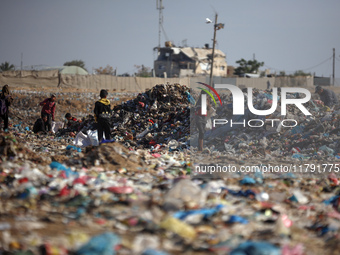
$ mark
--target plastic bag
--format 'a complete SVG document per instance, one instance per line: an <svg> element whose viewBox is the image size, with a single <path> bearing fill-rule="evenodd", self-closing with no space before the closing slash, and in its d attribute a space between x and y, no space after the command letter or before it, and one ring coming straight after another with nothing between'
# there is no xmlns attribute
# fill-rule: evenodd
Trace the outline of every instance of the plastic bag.
<svg viewBox="0 0 340 255"><path fill-rule="evenodd" d="M89 130L88 129L87 134L90 140L92 146L97 146L99 145L98 136L97 130Z"/></svg>
<svg viewBox="0 0 340 255"><path fill-rule="evenodd" d="M72 143L76 146L83 147L89 146L91 145L91 141L89 137L85 134L81 132L79 132L75 138L74 142Z"/></svg>
<svg viewBox="0 0 340 255"><path fill-rule="evenodd" d="M89 240L89 242L82 246L76 253L78 255L94 255L92 254L101 255L112 255L116 254L115 249L114 251L115 246L119 244L120 242L120 238L116 235L112 233L108 232L94 237Z"/></svg>
<svg viewBox="0 0 340 255"><path fill-rule="evenodd" d="M52 121L51 128L52 132L55 133L60 129L62 129L64 127L64 123L62 122L58 122Z"/></svg>

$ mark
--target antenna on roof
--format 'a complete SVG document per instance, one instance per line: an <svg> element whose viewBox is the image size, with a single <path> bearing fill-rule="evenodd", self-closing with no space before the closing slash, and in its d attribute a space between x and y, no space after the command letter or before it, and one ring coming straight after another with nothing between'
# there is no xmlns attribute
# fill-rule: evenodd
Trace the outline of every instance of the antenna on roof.
<svg viewBox="0 0 340 255"><path fill-rule="evenodd" d="M162 11L164 8L164 6L162 4L162 0L156 0L156 7L158 11L159 9L159 33L158 31L159 35L158 44L158 50L161 46L161 30L163 22L163 16Z"/></svg>

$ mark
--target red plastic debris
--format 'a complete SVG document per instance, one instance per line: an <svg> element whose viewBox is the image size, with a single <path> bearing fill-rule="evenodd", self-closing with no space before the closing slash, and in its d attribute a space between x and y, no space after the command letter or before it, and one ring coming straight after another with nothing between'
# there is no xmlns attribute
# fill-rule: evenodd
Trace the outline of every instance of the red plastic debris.
<svg viewBox="0 0 340 255"><path fill-rule="evenodd" d="M131 194L133 192L133 188L128 186L120 186L122 187L117 186L119 187L111 187L107 188L108 191L119 194Z"/></svg>

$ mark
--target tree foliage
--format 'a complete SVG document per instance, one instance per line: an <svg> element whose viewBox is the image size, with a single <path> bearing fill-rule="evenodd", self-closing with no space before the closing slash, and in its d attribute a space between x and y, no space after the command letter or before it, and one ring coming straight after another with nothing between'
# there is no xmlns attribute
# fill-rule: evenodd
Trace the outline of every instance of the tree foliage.
<svg viewBox="0 0 340 255"><path fill-rule="evenodd" d="M130 77L130 74L126 72L117 76L124 77Z"/></svg>
<svg viewBox="0 0 340 255"><path fill-rule="evenodd" d="M94 69L97 74L115 75L116 75L116 71L114 70L112 66L108 65L105 68L101 67Z"/></svg>
<svg viewBox="0 0 340 255"><path fill-rule="evenodd" d="M7 62L2 63L0 66L0 71L10 71L15 69L15 66L6 61Z"/></svg>
<svg viewBox="0 0 340 255"><path fill-rule="evenodd" d="M293 76L311 76L311 73L306 73L302 70L298 70L294 72Z"/></svg>
<svg viewBox="0 0 340 255"><path fill-rule="evenodd" d="M242 75L246 73L258 73L259 68L264 65L264 62L259 62L256 60L248 60L247 62L244 58L241 59L235 62L240 65L235 69L234 74L237 75Z"/></svg>
<svg viewBox="0 0 340 255"><path fill-rule="evenodd" d="M152 77L151 69L150 67L146 67L143 65L135 65L136 70L137 68L137 73L136 71L135 76L140 77Z"/></svg>
<svg viewBox="0 0 340 255"><path fill-rule="evenodd" d="M64 66L77 66L82 68L87 71L86 67L85 69L85 65L84 61L80 60L74 60L70 61L66 62L65 61Z"/></svg>

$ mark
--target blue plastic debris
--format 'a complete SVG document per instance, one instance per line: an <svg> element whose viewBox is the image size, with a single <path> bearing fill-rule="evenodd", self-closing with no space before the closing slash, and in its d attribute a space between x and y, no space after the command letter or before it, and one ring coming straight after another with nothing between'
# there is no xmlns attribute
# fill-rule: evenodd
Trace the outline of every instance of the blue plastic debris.
<svg viewBox="0 0 340 255"><path fill-rule="evenodd" d="M95 236L89 240L89 242L84 245L78 250L76 252L77 255L112 255L116 254L114 248L121 242L120 237L113 233L108 232L97 236Z"/></svg>
<svg viewBox="0 0 340 255"><path fill-rule="evenodd" d="M322 202L327 205L333 204L331 205L335 205L340 196L340 195L335 195L337 196L334 196L327 200L326 200Z"/></svg>
<svg viewBox="0 0 340 255"><path fill-rule="evenodd" d="M54 161L50 164L51 169L56 169L60 171L64 171L67 177L71 177L69 176L74 175L78 176L78 173L74 172L69 168L68 168L64 165L58 162Z"/></svg>
<svg viewBox="0 0 340 255"><path fill-rule="evenodd" d="M69 145L66 147L66 150L75 150L79 152L81 152L81 148L75 146Z"/></svg>
<svg viewBox="0 0 340 255"><path fill-rule="evenodd" d="M272 244L265 242L258 242L248 241L241 244L235 249L231 251L230 255L280 255L281 253L280 249Z"/></svg>
<svg viewBox="0 0 340 255"><path fill-rule="evenodd" d="M147 249L141 254L144 255L167 255L169 254L163 251L160 251L153 249Z"/></svg>
<svg viewBox="0 0 340 255"><path fill-rule="evenodd" d="M228 193L235 196L240 196L247 197L251 196L251 195L255 197L256 193L255 195L255 192L249 189L245 191L242 190L236 191L229 189L227 189ZM223 187L222 189L224 189Z"/></svg>
<svg viewBox="0 0 340 255"><path fill-rule="evenodd" d="M212 208L206 208L195 210L185 211L181 211L174 213L173 217L178 219L183 220L188 216L190 215L203 214L205 219L206 218L209 217L213 215L219 211L223 208L223 205L217 205L216 207Z"/></svg>
<svg viewBox="0 0 340 255"><path fill-rule="evenodd" d="M240 184L245 185L249 185L256 184L256 183L255 179L252 178L248 176L245 176L240 182Z"/></svg>
<svg viewBox="0 0 340 255"><path fill-rule="evenodd" d="M240 216L236 215L231 215L228 221L226 222L229 223L237 223L248 224L249 222L248 220Z"/></svg>
<svg viewBox="0 0 340 255"><path fill-rule="evenodd" d="M109 140L104 139L99 143L102 144L107 143L111 143L115 142L115 139Z"/></svg>

